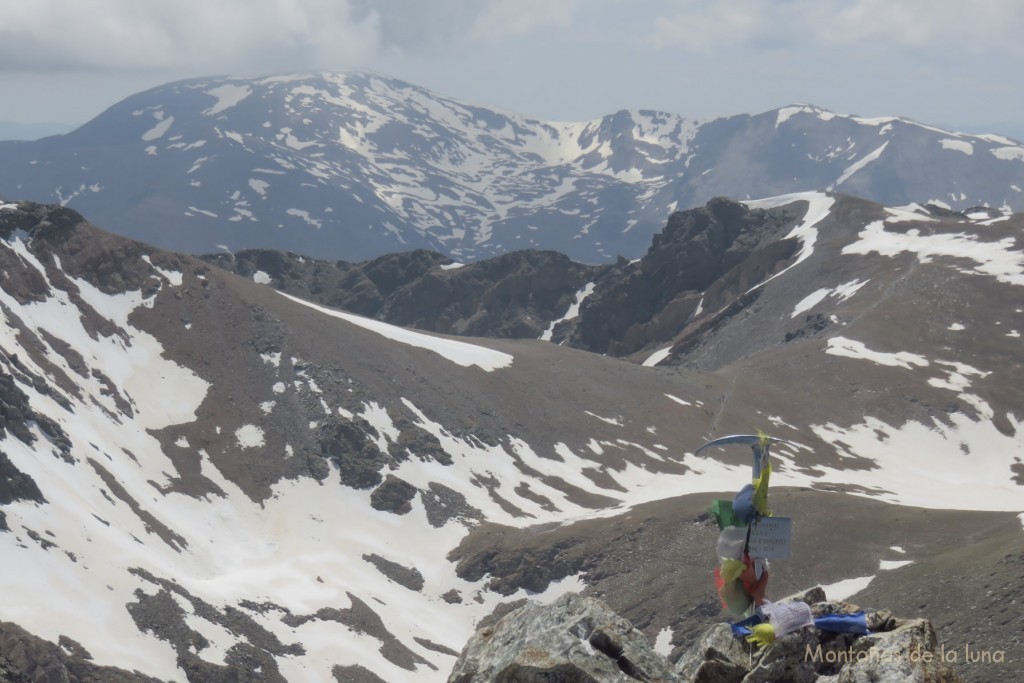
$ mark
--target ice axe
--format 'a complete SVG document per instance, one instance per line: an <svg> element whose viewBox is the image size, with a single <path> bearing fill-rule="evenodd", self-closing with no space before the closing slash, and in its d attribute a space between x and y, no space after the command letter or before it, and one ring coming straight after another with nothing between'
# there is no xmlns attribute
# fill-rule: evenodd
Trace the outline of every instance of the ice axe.
<svg viewBox="0 0 1024 683"><path fill-rule="evenodd" d="M752 479L757 480L760 476L762 471L767 465L769 461L771 443L780 443L799 448L798 444L784 439L763 435L738 434L721 437L706 443L697 450L693 455L700 455L702 451L711 447L737 444L750 446L753 452Z"/></svg>

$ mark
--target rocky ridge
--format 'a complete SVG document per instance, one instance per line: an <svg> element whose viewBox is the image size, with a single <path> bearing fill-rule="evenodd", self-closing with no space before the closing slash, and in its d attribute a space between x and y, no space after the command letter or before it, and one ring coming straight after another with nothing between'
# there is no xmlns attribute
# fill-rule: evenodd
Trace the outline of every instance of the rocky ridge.
<svg viewBox="0 0 1024 683"><path fill-rule="evenodd" d="M764 345L747 344L719 360L706 358L710 339L761 309L762 283L810 257L819 233L827 253L820 260L822 302L813 301L795 315L791 308L766 324L779 336L772 343L819 338L842 325L841 319L817 310L850 298L843 286L862 287L874 272L876 282L868 289L893 292L879 283L896 277L921 279L913 266L907 271L878 269L879 259L861 259L855 243L864 241L865 227L880 221L895 241L924 232L920 247L930 240L939 245L954 240L977 241L976 249L1017 238L1021 218L978 207L959 213L933 205L894 209L839 194L807 193L772 202L740 202L717 197L702 207L674 213L640 259L592 267L551 252L520 251L468 264L457 263L435 251L403 252L360 263L318 260L287 252L253 250L202 257L209 262L288 293L390 323L447 334L504 338L541 338L580 349L649 364L698 363L703 369L764 349ZM890 253L889 260L904 260L917 249L909 246ZM940 254L954 259L958 249L938 245ZM842 272L847 282L832 281ZM830 205L824 212L811 206ZM763 335L746 335L751 342Z"/></svg>
<svg viewBox="0 0 1024 683"><path fill-rule="evenodd" d="M323 261L288 252L268 250L245 250L232 254L204 255L205 261L296 296L397 325L447 334L504 338L537 338L573 304L579 290L608 271L610 266L591 266L575 262L557 252L519 251L467 264L457 263L439 253L423 250L386 255L366 262Z"/></svg>
<svg viewBox="0 0 1024 683"><path fill-rule="evenodd" d="M667 342L705 311L718 311L737 301L742 293L791 262L800 242L783 238L803 217L798 205L767 209L748 209L744 204L718 197L703 207L673 214L641 259L599 266L577 263L556 252L518 251L468 264L457 263L437 252L423 251L403 252L360 263L318 260L287 252L253 250L204 256L206 261L288 293L394 324L448 334L505 338L542 338L586 350L622 358Z"/></svg>
<svg viewBox="0 0 1024 683"><path fill-rule="evenodd" d="M526 683L589 681L595 683L629 683L637 680L652 683L849 683L868 680L878 683L963 683L955 663L957 658L939 643L931 623L924 619L899 619L886 610L866 612L869 635L827 632L808 627L782 636L760 650L736 637L724 622L711 628L685 650L675 663L657 653L641 632L599 600L569 593L546 605L530 603L502 617L497 623L480 629L466 645L449 676L448 683L483 683L487 681ZM855 613L861 608L845 602L826 602L824 592L818 587L795 598L810 604L814 616Z"/></svg>

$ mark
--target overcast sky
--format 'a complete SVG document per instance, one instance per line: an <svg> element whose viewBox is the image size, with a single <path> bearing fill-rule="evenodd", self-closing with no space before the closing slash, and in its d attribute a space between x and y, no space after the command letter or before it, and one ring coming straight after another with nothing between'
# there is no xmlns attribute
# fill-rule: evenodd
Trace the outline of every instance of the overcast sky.
<svg viewBox="0 0 1024 683"><path fill-rule="evenodd" d="M132 93L174 80L215 74L254 75L291 72L368 70L406 80L449 96L551 120L586 120L622 109L657 109L694 117L760 112L791 103L812 103L840 113L902 116L972 132L994 131L1024 137L1024 93L1020 76L1024 62L1024 2L1018 0L584 0L0 0L0 122L81 124Z"/></svg>

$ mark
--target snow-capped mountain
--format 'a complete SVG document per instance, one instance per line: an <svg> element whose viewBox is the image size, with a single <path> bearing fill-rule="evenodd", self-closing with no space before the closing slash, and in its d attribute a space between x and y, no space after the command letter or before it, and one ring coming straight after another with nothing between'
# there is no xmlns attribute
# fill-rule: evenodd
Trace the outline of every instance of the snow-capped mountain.
<svg viewBox="0 0 1024 683"><path fill-rule="evenodd" d="M775 564L776 596L812 582L834 584L861 599L889 589L886 602L910 615L940 611L939 635L953 646L977 638L1020 659L1024 615L1005 608L1023 590L1020 547L1024 454L1020 349L1024 310L1012 303L1024 279L1020 218L998 214L941 215L916 207L891 209L841 195L811 193L741 204L719 201L675 218L639 263L619 265L627 283L662 273L663 248L733 241L719 253L720 277L705 284L704 305L680 314L693 296L665 305L686 322L659 353L639 345L647 366L538 340L459 339L402 328L295 298L195 259L102 232L65 207L0 202L0 634L0 667L27 676L45 662L110 680L441 681L478 622L505 603L582 589L603 595L665 649L680 645L696 627L721 618L710 578L715 535L699 516L710 500L749 481L749 452L693 453L708 437L763 429L798 444L774 450L773 484L777 513L793 512L800 541L792 558ZM640 290L608 281L557 314L571 334L604 297L654 311ZM978 667L975 680L988 680L1016 670ZM430 267L438 278L460 270L437 260Z"/></svg>
<svg viewBox="0 0 1024 683"><path fill-rule="evenodd" d="M330 259L361 260L397 251L428 247L464 262L525 248L553 249L590 264L640 256L671 211L699 206L715 196L749 198L828 188L891 205L932 202L960 210L977 205L1024 210L1024 146L1007 138L945 131L899 118L864 119L803 106L705 121L654 111L620 111L589 122L553 123L454 100L397 80L357 73L242 78L208 78L174 83L132 96L72 133L33 142L0 142L0 194L70 205L120 233L164 247L194 253L267 246Z"/></svg>

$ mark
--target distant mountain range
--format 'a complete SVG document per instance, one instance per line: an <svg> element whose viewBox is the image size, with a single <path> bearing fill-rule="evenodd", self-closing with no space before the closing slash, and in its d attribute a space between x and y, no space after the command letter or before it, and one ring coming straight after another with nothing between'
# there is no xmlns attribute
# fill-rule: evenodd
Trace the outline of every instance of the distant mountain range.
<svg viewBox="0 0 1024 683"><path fill-rule="evenodd" d="M958 210L979 206L1024 210L1024 145L996 135L966 135L898 118L859 118L802 105L705 121L655 111L620 111L586 123L553 123L454 100L401 81L364 73L240 78L205 78L169 84L129 97L71 133L31 142L0 142L0 196L66 204L110 229L156 245L192 253L259 248L282 249L323 258L356 261L423 247L466 262L522 249L556 250L584 263L605 263L640 256L671 212L703 205L716 195L747 199L811 190L835 190L891 205L930 203Z"/></svg>

